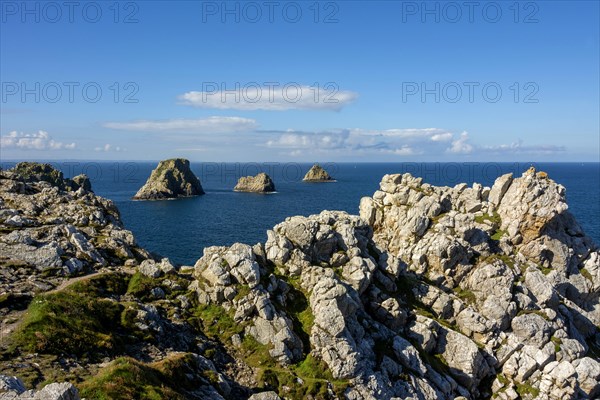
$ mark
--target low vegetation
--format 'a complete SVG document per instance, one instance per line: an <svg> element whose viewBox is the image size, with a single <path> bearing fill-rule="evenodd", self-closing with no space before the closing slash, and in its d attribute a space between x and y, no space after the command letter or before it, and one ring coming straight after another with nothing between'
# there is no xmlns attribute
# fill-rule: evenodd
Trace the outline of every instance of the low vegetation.
<svg viewBox="0 0 600 400"><path fill-rule="evenodd" d="M19 349L23 351L58 355L68 354L80 357L87 356L94 358L103 354L113 354L126 340L127 333L122 323L123 305L110 297L123 294L129 277L123 274L106 274L78 282L61 291L36 296L32 301L21 325L12 337L13 350Z"/></svg>
<svg viewBox="0 0 600 400"><path fill-rule="evenodd" d="M109 365L101 370L99 374L88 379L80 385L80 393L83 398L102 400L146 399L151 400L170 399L185 400L185 396L181 389L189 385L185 372L190 361L188 355L179 355L156 363L146 364L129 357L121 357L116 359Z"/></svg>

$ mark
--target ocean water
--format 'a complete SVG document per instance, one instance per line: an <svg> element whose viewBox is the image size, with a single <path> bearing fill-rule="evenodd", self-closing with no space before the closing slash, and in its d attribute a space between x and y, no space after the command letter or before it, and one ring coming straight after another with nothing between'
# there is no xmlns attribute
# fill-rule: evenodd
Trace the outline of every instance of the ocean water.
<svg viewBox="0 0 600 400"><path fill-rule="evenodd" d="M566 187L568 206L586 232L596 243L600 243L600 163L357 163L334 163L322 164L338 182L330 183L303 183L302 178L311 165L294 163L191 163L192 170L200 179L206 194L198 197L167 201L134 201L130 199L147 179L157 162L53 162L68 178L83 172L90 177L94 191L99 195L113 200L119 208L125 226L134 233L140 245L149 250L170 258L173 262L184 265L192 265L202 256L204 247L216 245L229 245L235 242L253 244L266 241L266 231L289 216L316 214L323 210L340 210L357 215L360 198L371 196L378 188L382 175L409 172L431 184L453 186L462 182L469 183L478 182L490 187L497 176L509 172L518 176L532 165L548 173L551 178ZM273 178L278 192L271 194L236 193L231 190L240 176L253 175L259 172L266 172ZM12 163L2 163L2 168L10 167Z"/></svg>

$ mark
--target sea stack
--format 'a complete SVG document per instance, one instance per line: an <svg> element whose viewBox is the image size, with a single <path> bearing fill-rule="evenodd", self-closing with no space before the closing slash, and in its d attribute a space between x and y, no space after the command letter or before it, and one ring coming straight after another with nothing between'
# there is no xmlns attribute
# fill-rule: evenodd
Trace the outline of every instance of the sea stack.
<svg viewBox="0 0 600 400"><path fill-rule="evenodd" d="M326 170L322 168L319 164L314 164L304 177L302 181L309 182L331 182L335 180L330 176Z"/></svg>
<svg viewBox="0 0 600 400"><path fill-rule="evenodd" d="M199 180L190 169L190 164L187 159L178 158L160 161L157 167L152 172L146 183L136 194L132 199L141 200L156 200L171 199L195 196L204 194L201 184Z"/></svg>
<svg viewBox="0 0 600 400"><path fill-rule="evenodd" d="M275 186L271 178L266 173L260 173L255 176L251 176L241 177L238 181L233 191L245 192L262 193L275 192Z"/></svg>

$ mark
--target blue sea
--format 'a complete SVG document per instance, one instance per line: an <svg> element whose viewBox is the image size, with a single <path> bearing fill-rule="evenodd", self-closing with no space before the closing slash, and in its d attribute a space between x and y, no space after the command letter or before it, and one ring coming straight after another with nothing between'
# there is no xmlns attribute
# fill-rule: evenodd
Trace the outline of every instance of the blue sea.
<svg viewBox="0 0 600 400"><path fill-rule="evenodd" d="M89 176L95 193L113 200L119 208L125 226L135 234L139 244L148 250L170 258L175 264L192 265L203 255L203 248L214 245L229 245L235 242L253 244L266 241L266 231L289 216L314 214L324 210L341 210L357 215L360 198L373 194L384 174L409 172L431 184L453 186L462 182L470 184L476 181L490 187L497 176L509 172L519 176L532 165L548 173L551 178L566 187L569 207L586 232L596 243L600 243L600 163L333 163L321 163L337 181L333 183L303 183L302 178L312 164L286 163L192 163L192 170L200 179L206 194L198 197L168 201L134 201L130 199L147 179L157 162L94 162L72 161L68 162L51 162L69 178L83 172ZM237 193L232 191L239 176L254 175L259 172L266 172L274 179L277 192L272 194ZM12 167L12 163L2 163L3 168Z"/></svg>

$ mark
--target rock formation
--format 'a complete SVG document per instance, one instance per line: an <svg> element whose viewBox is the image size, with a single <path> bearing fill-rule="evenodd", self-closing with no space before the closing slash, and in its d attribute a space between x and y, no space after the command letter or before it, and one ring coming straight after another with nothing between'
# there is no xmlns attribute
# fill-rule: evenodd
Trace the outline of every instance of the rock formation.
<svg viewBox="0 0 600 400"><path fill-rule="evenodd" d="M533 169L516 178L506 175L498 178L492 188L461 184L453 187L433 187L408 174L386 175L374 195L360 200L360 217L330 210L306 217L292 216L268 231L266 243L208 247L193 267L174 268L167 258L155 259L135 249L137 269L128 272L113 266L122 263L95 247L112 270L53 292L40 284L36 290L47 293L33 299L26 314L9 300L10 320L21 318L20 326L7 336L12 345L0 360L0 390L7 390L11 399L28 387L68 372L82 397L137 398L151 392L156 398L217 399L455 399L593 399L599 396L600 259L597 247L583 232L566 207L564 188ZM40 220L30 209L43 210L36 196L51 186L45 182L24 181L2 178L1 227L14 241L33 227L6 222L17 215ZM91 248L84 246L72 257L60 238L52 246L64 248L67 258L90 262ZM79 202L72 192L52 188L62 208ZM96 246L94 230L76 223L82 235ZM18 269L0 260L5 278L18 273ZM43 248L45 236L36 236L30 247ZM23 254L19 248L4 247L0 254ZM101 229L112 236L124 235L119 228ZM46 256L46 251L35 256L35 266ZM107 201L87 193L88 199L100 203ZM13 376L28 377L30 382L16 380ZM124 379L117 388L111 383L116 379ZM88 213L85 205L76 215ZM10 360L19 355L19 364Z"/></svg>
<svg viewBox="0 0 600 400"><path fill-rule="evenodd" d="M304 177L302 181L309 182L329 182L335 180L318 164L314 164Z"/></svg>
<svg viewBox="0 0 600 400"><path fill-rule="evenodd" d="M233 191L245 192L264 193L271 192L275 192L275 186L269 175L264 173L260 173L255 176L240 177Z"/></svg>
<svg viewBox="0 0 600 400"><path fill-rule="evenodd" d="M171 199L195 196L204 194L201 184L199 180L190 169L190 164L188 160L179 158L160 161L156 169L154 169L144 186L135 194L134 199L141 200L156 200Z"/></svg>
<svg viewBox="0 0 600 400"><path fill-rule="evenodd" d="M69 276L93 271L112 265L135 264L139 260L150 257L146 251L138 247L131 232L123 228L118 210L112 201L97 196L85 188L91 188L87 177L73 181L62 178L62 173L48 165L27 163L27 172L35 171L35 176L30 174L22 175L23 167L23 162L13 169L0 172L0 268L1 295L31 297L36 291L52 289Z"/></svg>

